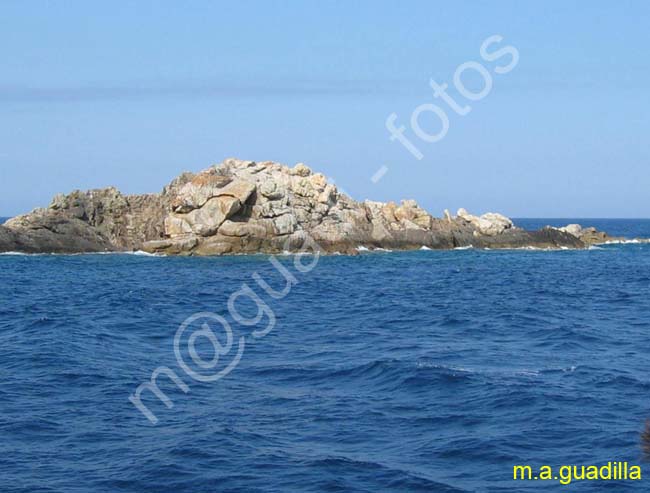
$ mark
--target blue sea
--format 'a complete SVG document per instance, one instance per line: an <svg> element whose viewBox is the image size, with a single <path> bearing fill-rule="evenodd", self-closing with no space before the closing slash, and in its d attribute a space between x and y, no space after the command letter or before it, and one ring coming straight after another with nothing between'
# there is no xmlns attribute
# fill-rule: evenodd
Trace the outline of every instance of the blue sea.
<svg viewBox="0 0 650 493"><path fill-rule="evenodd" d="M0 255L0 492L154 492L403 492L648 491L647 481L575 481L564 487L557 481L513 481L513 465L602 465L613 460L643 465L639 436L650 413L650 244L614 244L581 251L486 251L472 250L363 253L357 256L239 256L212 258L157 257L144 255ZM517 220L526 227L578 222L627 236L650 236L649 220L542 220ZM144 388L139 400L157 421L156 425L129 399L157 371L158 394Z"/></svg>

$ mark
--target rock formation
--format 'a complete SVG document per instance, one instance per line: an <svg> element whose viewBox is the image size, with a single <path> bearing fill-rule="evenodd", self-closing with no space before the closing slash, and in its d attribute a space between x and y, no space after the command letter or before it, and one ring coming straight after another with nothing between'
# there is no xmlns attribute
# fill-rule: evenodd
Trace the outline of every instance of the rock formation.
<svg viewBox="0 0 650 493"><path fill-rule="evenodd" d="M578 238L587 245L600 244L611 242L625 241L625 238L619 237L613 237L604 232L599 231L593 227L584 228L578 224L570 224L566 226L558 228L551 228L568 233Z"/></svg>
<svg viewBox="0 0 650 493"><path fill-rule="evenodd" d="M324 252L356 253L358 248L418 249L423 246L439 249L473 246L479 248L583 248L597 241L606 241L608 237L603 233L573 225L530 232L516 227L508 217L493 213L475 216L461 208L454 217L446 210L443 219L434 218L413 200L405 200L400 203L358 202L343 194L321 174L315 173L301 163L292 168L273 162L257 162L228 159L222 163L195 174L183 173L158 194L124 195L112 188L56 196L47 209L37 209L28 214L11 219L0 228L0 251L71 253L82 252L142 250L154 253L193 255L294 251L310 243Z"/></svg>

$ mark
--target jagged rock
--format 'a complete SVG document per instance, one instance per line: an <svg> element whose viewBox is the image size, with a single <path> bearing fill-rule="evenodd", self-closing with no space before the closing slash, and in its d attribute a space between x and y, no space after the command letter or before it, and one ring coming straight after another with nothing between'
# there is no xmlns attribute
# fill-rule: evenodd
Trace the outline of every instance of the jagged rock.
<svg viewBox="0 0 650 493"><path fill-rule="evenodd" d="M579 239L584 243L588 245L592 245L601 243L605 243L609 241L620 241L625 239L618 237L620 238L611 237L605 233L599 231L593 227L586 228L582 228L579 233Z"/></svg>
<svg viewBox="0 0 650 493"><path fill-rule="evenodd" d="M558 228L548 227L549 228L564 232L578 238L583 243L588 246L610 242L622 241L626 238L618 237L614 237L610 236L606 233L599 231L593 227L587 227L583 228L580 224L569 224L566 226ZM642 242L646 240L638 240Z"/></svg>
<svg viewBox="0 0 650 493"><path fill-rule="evenodd" d="M510 219L494 212L475 217L462 208L454 218L446 211L443 219L434 218L413 200L404 200L399 204L368 201L360 203L343 194L320 173L314 173L302 162L292 168L269 161L259 163L229 158L222 163L195 174L186 172L175 179L159 194L139 195L123 195L114 188L57 195L48 208L15 218L0 227L0 251L63 252L111 251L141 249L149 252L182 255L214 255L234 253L275 252L299 248L308 241L315 241L319 250L355 254L357 247L402 249L463 247L516 248L531 246L540 248L581 247L604 233L568 227L562 230L550 228L531 233L514 227Z"/></svg>
<svg viewBox="0 0 650 493"><path fill-rule="evenodd" d="M303 163L299 163L291 170L291 174L303 177L305 177L309 176L312 172L310 168L308 167Z"/></svg>
<svg viewBox="0 0 650 493"><path fill-rule="evenodd" d="M280 199L284 197L284 190L281 189L275 181L270 180L261 184L260 191L261 195L270 201L274 201Z"/></svg>
<svg viewBox="0 0 650 493"><path fill-rule="evenodd" d="M513 227L513 223L509 218L497 213L486 213L479 217L468 213L463 207L457 211L457 216L473 225L477 228L477 233L490 236L498 235Z"/></svg>
<svg viewBox="0 0 650 493"><path fill-rule="evenodd" d="M114 245L101 233L87 222L78 218L79 209L76 205L70 215L62 211L46 209L37 209L28 215L19 216L8 221L0 228L0 251L13 251L31 253L63 253L98 252L116 249Z"/></svg>
<svg viewBox="0 0 650 493"><path fill-rule="evenodd" d="M413 226L425 229L430 230L433 219L425 210L420 208L416 201L412 200L403 200L400 206L395 208L393 212L395 218L406 226L412 228Z"/></svg>
<svg viewBox="0 0 650 493"><path fill-rule="evenodd" d="M238 244L229 237L219 235L215 235L214 237L208 238L200 243L195 251L196 254L201 255L222 255L234 252L233 247Z"/></svg>
<svg viewBox="0 0 650 493"><path fill-rule="evenodd" d="M190 181L180 188L171 203L172 211L178 213L187 213L191 211L204 206L207 201L217 196L227 185L231 183L232 178L217 174L213 168L196 176Z"/></svg>
<svg viewBox="0 0 650 493"><path fill-rule="evenodd" d="M29 245L25 243L24 238L20 238L21 235L8 228L3 225L0 225L0 252L22 252L31 253Z"/></svg>
<svg viewBox="0 0 650 493"><path fill-rule="evenodd" d="M574 236L579 238L582 231L582 229L581 225L577 224L570 224L564 227L556 228L560 231L562 231L573 235Z"/></svg>
<svg viewBox="0 0 650 493"><path fill-rule="evenodd" d="M185 218L179 217L171 214L164 219L164 228L165 234L171 238L173 238L181 236L185 236L193 232L192 226L189 224Z"/></svg>
<svg viewBox="0 0 650 493"><path fill-rule="evenodd" d="M236 212L240 210L242 204L239 199L229 196L224 197L215 197L210 199L201 207L193 210L182 216L174 214L172 217L186 222L189 226L191 232L201 236L210 236L216 233L219 227L225 220L233 216ZM170 236L175 236L168 231L165 232Z"/></svg>
<svg viewBox="0 0 650 493"><path fill-rule="evenodd" d="M192 251L198 244L198 239L194 237L189 237L185 238L181 238L149 241L143 244L143 249L151 253L155 253L178 254L176 255L186 254Z"/></svg>
<svg viewBox="0 0 650 493"><path fill-rule="evenodd" d="M226 236L232 236L241 237L248 236L260 238L263 238L271 236L275 234L275 230L273 221L267 220L261 220L255 223L247 222L237 222L226 220L219 229L219 233Z"/></svg>
<svg viewBox="0 0 650 493"><path fill-rule="evenodd" d="M245 180L237 179L232 176L224 175L220 168L212 168L200 173L175 191L171 204L171 211L164 221L166 235L173 238L193 233L204 237L213 235L225 220L231 217L241 209L241 207L256 189L255 185Z"/></svg>

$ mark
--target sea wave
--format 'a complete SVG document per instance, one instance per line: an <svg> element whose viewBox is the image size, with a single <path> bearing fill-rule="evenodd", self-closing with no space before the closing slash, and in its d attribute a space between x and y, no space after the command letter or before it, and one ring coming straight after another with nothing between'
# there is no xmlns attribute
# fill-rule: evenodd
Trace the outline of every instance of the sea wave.
<svg viewBox="0 0 650 493"><path fill-rule="evenodd" d="M638 434L648 413L648 306L650 295L650 249L642 246L601 247L610 251L551 254L527 252L422 252L376 253L370 262L347 256L329 258L310 273L300 273L287 266L299 281L283 301L270 298L250 277L254 269L278 291L285 282L269 262L248 263L231 257L215 262L187 258L159 261L130 252L51 259L7 255L0 259L0 341L6 350L0 365L9 376L0 390L10 420L0 427L4 445L21 453L21 460L7 463L2 470L26 491L38 490L46 479L57 493L75 488L65 474L70 463L81 464L74 479L93 491L208 491L218 484L227 491L447 491L427 478L471 491L523 491L504 478L503 465L553 457L558 463L588 463L616 452L627 459L640 456ZM246 282L268 306L278 322L272 332L248 345L240 366L215 386L196 383L174 363L173 336L178 323L191 313L214 311L228 317L227 297ZM169 409L152 392L143 392L143 403L161 420L156 428L126 399L162 365L167 365L192 389L187 395L165 376L158 381L175 406ZM46 454L51 467L41 477L34 478L24 464L38 464ZM210 342L198 337L197 350L211 356ZM127 478L120 473L135 464L142 466ZM242 316L256 315L242 299ZM150 455L153 450L172 450L162 458ZM77 448L61 447L61 439L77 444ZM232 321L234 332L249 330ZM643 484L630 486L630 491L644 491ZM211 326L222 343L225 335Z"/></svg>
<svg viewBox="0 0 650 493"><path fill-rule="evenodd" d="M134 251L116 251L94 252L59 253L34 253L10 251L8 252L0 252L0 256L36 256L34 257L43 256L89 256L122 255L128 255L150 257L166 257L166 254L158 253L151 253L140 250Z"/></svg>
<svg viewBox="0 0 650 493"><path fill-rule="evenodd" d="M129 252L125 252L125 254L130 254L138 256L161 257L167 256L164 254L156 253L152 253L139 250L135 250L137 251Z"/></svg>
<svg viewBox="0 0 650 493"><path fill-rule="evenodd" d="M634 239L609 240L604 242L598 243L595 244L597 245L614 245L637 244L643 244L650 243L650 240L634 238Z"/></svg>
<svg viewBox="0 0 650 493"><path fill-rule="evenodd" d="M153 253L147 252L140 250L136 250L132 251L128 251L108 252L93 252L79 253L78 255L128 255L150 257L167 257L168 255L160 253ZM78 254L71 254L76 255Z"/></svg>
<svg viewBox="0 0 650 493"><path fill-rule="evenodd" d="M360 245L355 248L356 251L361 252L392 252L393 250L382 248L371 248L361 245Z"/></svg>

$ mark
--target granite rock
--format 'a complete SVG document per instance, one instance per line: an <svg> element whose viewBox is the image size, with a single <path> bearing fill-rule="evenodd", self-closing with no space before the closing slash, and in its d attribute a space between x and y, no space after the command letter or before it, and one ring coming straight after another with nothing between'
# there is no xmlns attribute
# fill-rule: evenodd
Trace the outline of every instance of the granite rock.
<svg viewBox="0 0 650 493"><path fill-rule="evenodd" d="M474 247L479 248L583 248L596 239L608 238L606 234L571 226L562 229L548 228L535 232L525 231L514 226L511 220L501 214L491 213L475 216L462 209L454 216L445 211L444 218L435 218L412 200L385 203L372 201L358 202L343 193L323 176L300 163L292 168L271 161L257 162L232 158L198 173L183 173L157 194L124 195L112 187L84 192L75 191L67 195L57 195L47 209L39 209L12 219L0 228L0 251L49 252L63 253L136 250L174 255L213 255L262 252L273 253L299 249L308 242L315 242L324 252L356 253L359 247L397 249Z"/></svg>

